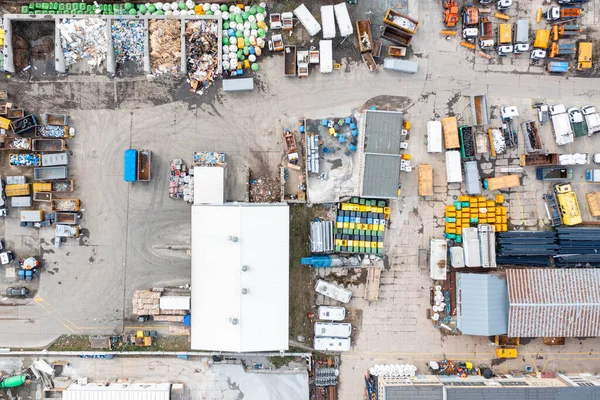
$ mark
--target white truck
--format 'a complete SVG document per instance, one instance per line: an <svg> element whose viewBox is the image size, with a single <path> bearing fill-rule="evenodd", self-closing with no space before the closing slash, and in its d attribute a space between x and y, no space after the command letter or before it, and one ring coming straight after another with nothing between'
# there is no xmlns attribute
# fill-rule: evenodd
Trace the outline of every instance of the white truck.
<svg viewBox="0 0 600 400"><path fill-rule="evenodd" d="M324 6L321 6L321 20L323 32L323 39L331 39L335 38L336 34L335 18L334 13L334 9L333 5L328 5Z"/></svg>
<svg viewBox="0 0 600 400"><path fill-rule="evenodd" d="M596 133L600 132L600 114L596 110L594 106L587 106L580 108L583 114L588 128L588 135L590 136Z"/></svg>
<svg viewBox="0 0 600 400"><path fill-rule="evenodd" d="M320 306L318 309L318 315L320 320L333 321L341 321L345 319L346 315L346 308L339 306Z"/></svg>
<svg viewBox="0 0 600 400"><path fill-rule="evenodd" d="M321 26L307 8L304 4L299 5L293 12L294 14L302 24L311 36L315 36L319 32L321 31Z"/></svg>
<svg viewBox="0 0 600 400"><path fill-rule="evenodd" d="M320 337L314 337L314 349L318 351L349 351L351 347L351 338L342 338Z"/></svg>
<svg viewBox="0 0 600 400"><path fill-rule="evenodd" d="M553 129L557 145L563 145L571 143L574 141L574 134L572 129L567 111L564 105L560 104L556 105L550 106L550 113L552 124Z"/></svg>
<svg viewBox="0 0 600 400"><path fill-rule="evenodd" d="M449 183L457 183L462 182L462 171L461 158L460 151L446 151L446 159L447 181Z"/></svg>

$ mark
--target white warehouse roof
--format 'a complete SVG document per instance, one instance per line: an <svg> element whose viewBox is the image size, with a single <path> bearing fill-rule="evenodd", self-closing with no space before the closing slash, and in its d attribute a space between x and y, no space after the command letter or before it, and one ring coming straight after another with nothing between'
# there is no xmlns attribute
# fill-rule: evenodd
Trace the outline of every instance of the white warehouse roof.
<svg viewBox="0 0 600 400"><path fill-rule="evenodd" d="M243 204L227 203L223 205L196 205L192 207L192 289L191 348L197 350L243 352L288 350L289 274L289 207L285 204Z"/></svg>
<svg viewBox="0 0 600 400"><path fill-rule="evenodd" d="M224 204L225 175L225 167L217 166L194 166L194 205L205 204Z"/></svg>
<svg viewBox="0 0 600 400"><path fill-rule="evenodd" d="M107 386L97 383L91 383L86 385L72 384L63 392L62 400L112 400L116 399L123 400L170 400L171 383L128 383L126 384L114 383Z"/></svg>

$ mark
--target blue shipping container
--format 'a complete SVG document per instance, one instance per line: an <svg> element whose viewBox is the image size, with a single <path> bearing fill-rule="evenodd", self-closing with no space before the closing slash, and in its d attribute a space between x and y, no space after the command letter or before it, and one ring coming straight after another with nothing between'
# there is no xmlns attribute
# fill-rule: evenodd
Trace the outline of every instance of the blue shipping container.
<svg viewBox="0 0 600 400"><path fill-rule="evenodd" d="M137 151L134 149L127 149L124 154L124 180L128 182L135 182L137 179Z"/></svg>
<svg viewBox="0 0 600 400"><path fill-rule="evenodd" d="M548 64L548 72L555 72L560 73L567 72L569 68L569 66L568 62L551 62L549 63Z"/></svg>

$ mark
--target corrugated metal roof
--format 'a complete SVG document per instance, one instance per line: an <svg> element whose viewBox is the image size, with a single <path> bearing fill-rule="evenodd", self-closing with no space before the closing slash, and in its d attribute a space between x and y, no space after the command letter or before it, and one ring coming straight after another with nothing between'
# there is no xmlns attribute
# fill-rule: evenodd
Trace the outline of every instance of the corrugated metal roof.
<svg viewBox="0 0 600 400"><path fill-rule="evenodd" d="M485 388L463 387L446 387L447 391L446 400L576 400L596 400L600 399L600 387L565 387L543 388Z"/></svg>
<svg viewBox="0 0 600 400"><path fill-rule="evenodd" d="M508 333L508 292L506 280L495 274L456 273L457 297L459 304L457 327L464 334L481 336L502 335Z"/></svg>
<svg viewBox="0 0 600 400"><path fill-rule="evenodd" d="M600 269L587 268L583 269L562 269L532 268L530 269L507 269L507 276L510 308L509 309L509 336L518 337L593 337L600 336Z"/></svg>
<svg viewBox="0 0 600 400"><path fill-rule="evenodd" d="M406 385L402 386L389 386L385 388L384 400L442 400L443 396L443 387L440 385L435 386L431 385Z"/></svg>
<svg viewBox="0 0 600 400"><path fill-rule="evenodd" d="M107 386L100 384L93 383L85 385L71 384L63 393L63 400L112 400L116 399L125 400L170 400L170 391L171 385L167 383L143 383L121 384L113 383Z"/></svg>
<svg viewBox="0 0 600 400"><path fill-rule="evenodd" d="M397 112L369 110L365 112L365 153L374 153L398 155L400 151L401 133L403 122L403 112Z"/></svg>
<svg viewBox="0 0 600 400"><path fill-rule="evenodd" d="M400 164L400 155L396 156L377 154L365 154L364 165L364 170L362 180L362 188L361 195L365 197L382 198L397 198L397 194L399 182Z"/></svg>

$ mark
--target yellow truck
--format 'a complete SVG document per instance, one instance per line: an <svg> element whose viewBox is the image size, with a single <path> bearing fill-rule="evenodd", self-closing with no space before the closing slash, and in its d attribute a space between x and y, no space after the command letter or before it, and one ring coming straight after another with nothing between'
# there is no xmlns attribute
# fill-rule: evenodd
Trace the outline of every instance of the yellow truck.
<svg viewBox="0 0 600 400"><path fill-rule="evenodd" d="M576 194L573 192L570 184L556 184L555 189L556 195L559 207L562 217L564 225L571 226L583 223L582 222L582 218Z"/></svg>
<svg viewBox="0 0 600 400"><path fill-rule="evenodd" d="M577 70L583 70L592 68L592 56L593 42L579 42L578 47L578 59Z"/></svg>
<svg viewBox="0 0 600 400"><path fill-rule="evenodd" d="M513 33L513 28L512 23L504 23L499 25L498 43L501 45L509 45L513 43L513 37L512 39Z"/></svg>
<svg viewBox="0 0 600 400"><path fill-rule="evenodd" d="M460 145L458 129L457 118L455 117L446 117L441 120L442 124L443 131L444 137L444 145L447 150L452 149L456 149L460 148Z"/></svg>
<svg viewBox="0 0 600 400"><path fill-rule="evenodd" d="M544 49L544 50L548 48L548 46L550 35L550 30L538 29L540 30L537 30L535 39L534 44L534 48L540 49Z"/></svg>
<svg viewBox="0 0 600 400"><path fill-rule="evenodd" d="M507 175L498 177L488 178L484 179L483 185L486 190L493 190L506 189L514 187L521 186L521 180L519 175L514 174L512 175Z"/></svg>
<svg viewBox="0 0 600 400"><path fill-rule="evenodd" d="M20 196L26 196L30 195L30 185L28 184L9 184L5 186L5 194L7 197Z"/></svg>

